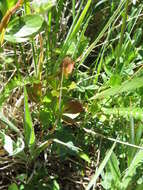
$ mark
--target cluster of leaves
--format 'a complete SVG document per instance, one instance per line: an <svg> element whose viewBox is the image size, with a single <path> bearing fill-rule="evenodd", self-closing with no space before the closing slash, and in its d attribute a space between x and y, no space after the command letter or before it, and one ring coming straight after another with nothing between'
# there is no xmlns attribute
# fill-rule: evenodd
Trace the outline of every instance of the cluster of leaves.
<svg viewBox="0 0 143 190"><path fill-rule="evenodd" d="M93 187L101 189L142 189L143 185L142 178L142 161L143 155L142 140L143 126L142 128L143 114L142 106L143 102L142 88L143 90L142 53L142 26L141 17L143 9L143 4L135 1L131 2L124 0L120 2L103 0L96 2L88 1L42 0L25 1L7 0L0 3L1 19L0 29L1 33L1 55L5 55L4 63L0 63L0 69L3 74L4 69L10 70L10 64L14 65L15 70L14 74L4 76L6 81L0 95L0 118L1 124L0 137L3 148L9 156L24 163L25 170L17 174L14 182L8 188L12 190L23 189L47 189L56 190L60 189L60 176L53 175L53 173L46 170L47 160L52 156L64 160L68 157L77 159L80 164L84 162L91 168L91 159L94 163L93 172L95 173L84 189L89 190ZM8 105L8 99L10 95L17 88L24 99L24 103L21 103L23 119L19 127L14 117L10 119L3 112L5 105ZM10 57L6 53L6 48L12 51L12 63L8 64L6 60ZM102 23L97 22L97 32L92 28L99 17ZM98 150L99 154L95 157L95 152L91 151L93 147ZM84 166L80 170L80 176L86 175L86 171L82 171ZM72 15L69 9L72 7ZM44 163L40 164L41 158ZM99 14L96 19L96 12ZM98 187L98 181L101 183ZM103 15L104 12L106 19Z"/></svg>

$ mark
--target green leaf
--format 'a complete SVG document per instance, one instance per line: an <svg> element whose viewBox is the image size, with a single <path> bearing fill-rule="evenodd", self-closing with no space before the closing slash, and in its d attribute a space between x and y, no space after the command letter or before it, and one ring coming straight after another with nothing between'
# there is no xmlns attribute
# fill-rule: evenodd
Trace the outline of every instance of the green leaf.
<svg viewBox="0 0 143 190"><path fill-rule="evenodd" d="M5 37L5 41L6 40L13 43L20 43L25 42L29 40L29 38L22 38L16 37L13 35L5 35L4 39Z"/></svg>
<svg viewBox="0 0 143 190"><path fill-rule="evenodd" d="M91 163L91 161L88 155L83 152L79 152L78 154L80 158L81 158L86 161L86 162Z"/></svg>
<svg viewBox="0 0 143 190"><path fill-rule="evenodd" d="M112 178L111 183L111 187L115 188L113 189L117 188L115 189L120 189L120 185L121 175L119 167L119 162L114 152L113 152L107 165L111 174ZM108 172L108 171L109 170L105 171Z"/></svg>
<svg viewBox="0 0 143 190"><path fill-rule="evenodd" d="M33 0L32 5L32 6L35 11L35 12L44 14L45 13L51 9L52 7L56 5L56 0L39 0L41 1L37 0Z"/></svg>
<svg viewBox="0 0 143 190"><path fill-rule="evenodd" d="M9 98L10 95L13 90L18 87L23 87L24 85L25 83L25 85L30 83L34 83L32 82L36 80L30 77L22 78L24 77L16 78L15 76L15 78L11 80L6 84L8 85L5 85L0 95L0 107L1 107L3 103L4 103L7 98Z"/></svg>
<svg viewBox="0 0 143 190"><path fill-rule="evenodd" d="M92 0L88 0L82 12L81 11L81 15L80 12L82 8L82 5L84 1L85 0L82 0L81 5L80 3L80 7L74 20L67 35L66 39L62 48L62 49L59 60L62 61L60 60L62 57L62 60L65 55L66 55L69 48L69 46L70 48L73 41L74 43L74 38L75 40L77 34L80 30L83 24L85 18L90 7Z"/></svg>
<svg viewBox="0 0 143 190"><path fill-rule="evenodd" d="M114 143L111 148L107 153L104 159L101 163L98 169L95 174L92 178L85 190L90 190L92 187L96 182L98 178L101 174L106 165L109 160L109 159L111 156L115 147L116 143Z"/></svg>
<svg viewBox="0 0 143 190"><path fill-rule="evenodd" d="M35 150L33 154L33 157L36 158L40 155L40 153L46 149L50 144L50 140L48 140L44 142L39 145Z"/></svg>
<svg viewBox="0 0 143 190"><path fill-rule="evenodd" d="M17 2L17 0L6 0L7 2L8 9L9 9L14 6Z"/></svg>
<svg viewBox="0 0 143 190"><path fill-rule="evenodd" d="M8 188L8 190L18 190L18 188L16 184L15 183L11 184Z"/></svg>
<svg viewBox="0 0 143 190"><path fill-rule="evenodd" d="M121 187L122 190L126 190L128 186L131 181L133 176L135 175L136 171L136 169L140 166L143 161L143 151L141 150L139 150L134 157L134 158L131 163L129 167L125 172L125 174L122 180Z"/></svg>
<svg viewBox="0 0 143 190"><path fill-rule="evenodd" d="M101 181L101 183L102 187L106 190L110 190L108 189L113 190L112 187L113 177L111 173L106 171L106 173L104 174L102 174L103 181Z"/></svg>
<svg viewBox="0 0 143 190"><path fill-rule="evenodd" d="M38 33L42 26L44 21L44 18L42 16L38 15L34 14L36 15L26 15L19 18L20 17L16 17L16 19L12 20L9 24L7 28L7 33L6 31L5 39L11 42L23 42L28 40L29 38L30 37L36 35Z"/></svg>
<svg viewBox="0 0 143 190"><path fill-rule="evenodd" d="M6 0L1 0L0 3L0 11L1 11L3 15L3 17L6 12L8 8L8 4Z"/></svg>
<svg viewBox="0 0 143 190"><path fill-rule="evenodd" d="M60 190L60 187L56 180L53 180L53 183L52 190Z"/></svg>
<svg viewBox="0 0 143 190"><path fill-rule="evenodd" d="M15 155L23 151L24 147L24 143L22 138L18 138L16 143L13 141L11 137L2 132L0 132L0 136L2 140L3 147L7 152L9 155L10 156L11 156Z"/></svg>
<svg viewBox="0 0 143 190"><path fill-rule="evenodd" d="M139 145L142 137L143 131L143 126L141 122L138 126L136 133L135 140L136 144Z"/></svg>
<svg viewBox="0 0 143 190"><path fill-rule="evenodd" d="M31 150L32 151L34 147L35 143L35 136L34 129L31 117L30 111L28 105L28 97L26 87L24 87L24 128L25 140L26 144Z"/></svg>
<svg viewBox="0 0 143 190"><path fill-rule="evenodd" d="M3 146L6 151L7 151L10 156L13 154L13 139L12 141L11 137L8 137L10 136L3 134L5 133L0 132L0 136L2 137L3 142Z"/></svg>
<svg viewBox="0 0 143 190"><path fill-rule="evenodd" d="M99 99L106 98L110 96L112 96L123 93L123 92L127 92L135 90L138 88L142 87L143 85L143 77L137 77L139 78L134 78L130 80L123 82L121 85L114 87L108 89L98 93L93 97L90 99Z"/></svg>
<svg viewBox="0 0 143 190"><path fill-rule="evenodd" d="M143 188L143 184L139 184L136 188L136 190L142 190Z"/></svg>
<svg viewBox="0 0 143 190"><path fill-rule="evenodd" d="M121 85L121 76L117 74L113 75L112 75L109 82L111 84L109 85L113 87Z"/></svg>

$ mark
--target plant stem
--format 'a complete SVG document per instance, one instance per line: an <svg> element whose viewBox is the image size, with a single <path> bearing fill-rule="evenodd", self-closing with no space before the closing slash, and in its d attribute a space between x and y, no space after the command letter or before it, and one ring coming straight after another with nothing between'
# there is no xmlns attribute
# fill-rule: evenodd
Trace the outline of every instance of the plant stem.
<svg viewBox="0 0 143 190"><path fill-rule="evenodd" d="M125 9L124 10L123 17L123 21L121 29L121 34L119 43L117 51L117 67L119 63L119 59L121 55L122 50L122 46L124 37L124 34L126 26L127 17L129 2L129 0L126 0Z"/></svg>
<svg viewBox="0 0 143 190"><path fill-rule="evenodd" d="M74 21L75 15L75 0L72 0L72 9L73 19Z"/></svg>
<svg viewBox="0 0 143 190"><path fill-rule="evenodd" d="M59 102L59 115L61 115L61 106L62 94L63 82L64 74L63 69L61 75L60 89Z"/></svg>

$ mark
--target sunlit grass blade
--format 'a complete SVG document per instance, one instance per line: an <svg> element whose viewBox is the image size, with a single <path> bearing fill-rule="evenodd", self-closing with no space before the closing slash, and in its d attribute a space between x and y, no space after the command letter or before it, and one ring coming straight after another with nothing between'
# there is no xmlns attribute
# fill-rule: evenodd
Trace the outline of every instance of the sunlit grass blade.
<svg viewBox="0 0 143 190"><path fill-rule="evenodd" d="M71 34L69 39L72 39L76 34L79 30L82 24L88 10L91 4L92 0L88 0L87 4L86 5L79 18L75 26L74 27L74 28Z"/></svg>
<svg viewBox="0 0 143 190"><path fill-rule="evenodd" d="M34 129L31 117L30 111L28 105L28 97L26 87L24 87L24 127L25 141L26 145L32 150L34 146L35 142L35 136Z"/></svg>
<svg viewBox="0 0 143 190"><path fill-rule="evenodd" d="M95 174L92 178L85 190L90 190L92 187L96 182L98 178L101 174L106 165L110 158L112 154L115 147L116 143L114 143L111 148L107 153L104 159L101 163L98 169Z"/></svg>
<svg viewBox="0 0 143 190"><path fill-rule="evenodd" d="M76 55L78 54L77 50L78 50L82 40L84 37L85 32L88 26L89 22L91 18L91 16L89 16L82 29L81 33L77 42L76 45L75 49L72 56L73 59L77 58Z"/></svg>

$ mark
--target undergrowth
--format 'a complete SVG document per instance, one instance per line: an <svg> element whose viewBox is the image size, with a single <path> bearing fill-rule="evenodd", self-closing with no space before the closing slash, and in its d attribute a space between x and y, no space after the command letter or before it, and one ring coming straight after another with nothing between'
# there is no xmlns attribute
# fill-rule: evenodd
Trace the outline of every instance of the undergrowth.
<svg viewBox="0 0 143 190"><path fill-rule="evenodd" d="M143 5L142 1L128 0L117 1L100 0L96 1L88 0L19 0L0 0L0 41L1 45L0 52L0 167L0 189L19 190L25 189L52 190L87 190L96 189L125 190L132 189L141 190L143 186L143 145L143 108L143 46L142 42L143 32L142 25Z"/></svg>

